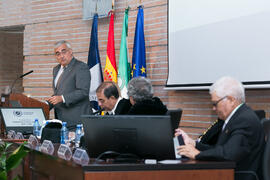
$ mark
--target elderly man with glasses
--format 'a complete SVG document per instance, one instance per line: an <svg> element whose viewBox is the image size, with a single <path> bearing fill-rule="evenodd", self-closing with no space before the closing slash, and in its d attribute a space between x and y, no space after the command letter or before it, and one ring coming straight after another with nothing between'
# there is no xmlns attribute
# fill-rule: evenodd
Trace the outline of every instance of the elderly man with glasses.
<svg viewBox="0 0 270 180"><path fill-rule="evenodd" d="M216 113L219 119L223 120L224 122L222 129L215 145L204 144L193 140L183 131L179 129L176 130L176 136L181 134L184 139L185 145L178 147L178 153L180 154L196 160L227 160L236 162L236 171L247 171L256 173L260 178L261 174L261 163L264 146L264 136L263 129L257 116L252 109L245 104L245 92L242 83L231 77L222 77L213 84L210 89L211 100L213 104L213 109ZM245 180L254 178L247 173L244 178ZM236 173L236 179L242 179L243 175L241 178Z"/></svg>

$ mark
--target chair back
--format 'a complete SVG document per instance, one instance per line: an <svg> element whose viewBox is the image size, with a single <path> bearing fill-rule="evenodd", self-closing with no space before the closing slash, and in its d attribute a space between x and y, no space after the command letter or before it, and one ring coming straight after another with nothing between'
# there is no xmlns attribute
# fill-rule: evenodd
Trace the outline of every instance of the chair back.
<svg viewBox="0 0 270 180"><path fill-rule="evenodd" d="M263 159L263 172L264 180L270 180L270 138L268 138L266 142L264 154ZM267 135L269 137L270 135L270 131Z"/></svg>
<svg viewBox="0 0 270 180"><path fill-rule="evenodd" d="M172 109L167 111L166 115L170 115L171 119L171 123L173 135L174 135L175 128L176 129L179 127L180 121L182 114L182 109L178 108L180 109Z"/></svg>
<svg viewBox="0 0 270 180"><path fill-rule="evenodd" d="M264 110L254 110L254 111L259 118L261 120L265 118L266 117L265 113L266 114Z"/></svg>
<svg viewBox="0 0 270 180"><path fill-rule="evenodd" d="M265 135L265 139L267 140L269 136L268 136L270 132L270 119L265 118L264 117L261 121L264 131Z"/></svg>

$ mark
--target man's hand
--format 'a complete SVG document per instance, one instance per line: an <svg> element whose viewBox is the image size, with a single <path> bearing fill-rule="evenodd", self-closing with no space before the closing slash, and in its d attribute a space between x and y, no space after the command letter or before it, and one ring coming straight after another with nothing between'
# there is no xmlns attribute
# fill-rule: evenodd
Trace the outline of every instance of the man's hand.
<svg viewBox="0 0 270 180"><path fill-rule="evenodd" d="M49 98L48 99L47 101L54 105L58 104L59 103L63 102L62 96L53 96Z"/></svg>
<svg viewBox="0 0 270 180"><path fill-rule="evenodd" d="M195 148L195 147L190 144L186 144L188 145L179 146L177 149L178 150L178 154L183 155L191 159L195 159L195 156L199 154L201 152Z"/></svg>
<svg viewBox="0 0 270 180"><path fill-rule="evenodd" d="M184 140L185 144L189 144L193 146L194 148L196 144L194 140L187 135L184 131L179 128L175 130L175 136L179 136L181 134Z"/></svg>

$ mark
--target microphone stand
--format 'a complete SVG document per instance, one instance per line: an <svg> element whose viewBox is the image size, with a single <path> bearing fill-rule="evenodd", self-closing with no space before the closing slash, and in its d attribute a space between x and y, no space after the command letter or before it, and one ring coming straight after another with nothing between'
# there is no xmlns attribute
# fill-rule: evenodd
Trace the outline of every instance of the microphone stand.
<svg viewBox="0 0 270 180"><path fill-rule="evenodd" d="M27 75L32 73L34 71L32 70L16 78L13 82L11 86L10 91L8 94L11 94L13 90L15 84L18 79L22 78Z"/></svg>
<svg viewBox="0 0 270 180"><path fill-rule="evenodd" d="M10 106L9 99L11 93L12 95L12 92L16 82L17 82L18 79L22 78L27 75L32 73L34 71L32 70L28 72L22 75L21 75L14 80L10 88L5 90L5 93L1 94L1 100L0 104L3 108L4 105L4 107L8 107Z"/></svg>

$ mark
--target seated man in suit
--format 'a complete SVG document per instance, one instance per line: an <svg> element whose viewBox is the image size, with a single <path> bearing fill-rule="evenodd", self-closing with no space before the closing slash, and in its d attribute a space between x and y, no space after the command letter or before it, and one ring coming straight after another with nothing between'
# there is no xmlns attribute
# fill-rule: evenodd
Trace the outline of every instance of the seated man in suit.
<svg viewBox="0 0 270 180"><path fill-rule="evenodd" d="M117 85L114 82L110 81L106 81L99 85L99 86L96 90L96 94L98 99L98 103L101 109L107 112L106 114L113 115L120 115L127 114L131 106L129 100L125 99L120 97L119 89Z"/></svg>
<svg viewBox="0 0 270 180"><path fill-rule="evenodd" d="M192 159L201 160L228 160L236 162L236 171L251 171L256 172L259 177L261 176L261 163L264 146L264 135L262 126L258 117L245 103L245 92L242 83L230 77L223 77L217 81L211 86L210 91L211 99L213 103L213 110L217 112L218 118L224 121L224 123L215 145L204 144L200 142L195 142L183 131L177 128L176 135L182 134L186 145L180 146L178 149L178 153L186 156ZM252 179L249 173L244 179ZM241 179L237 176L236 174L236 179Z"/></svg>
<svg viewBox="0 0 270 180"><path fill-rule="evenodd" d="M198 138L198 141L202 143L212 145L216 144L217 140L219 135L222 130L222 129L224 122L223 120L219 119L218 119ZM256 110L254 111L261 121L264 117L265 119L265 111L263 110Z"/></svg>
<svg viewBox="0 0 270 180"><path fill-rule="evenodd" d="M129 111L128 114L133 115L165 115L168 110L167 108L158 97L153 97L153 88L149 79L142 77L136 77L131 80L128 84L128 93L132 106Z"/></svg>
<svg viewBox="0 0 270 180"><path fill-rule="evenodd" d="M106 111L105 115L122 115L127 114L131 106L130 101L121 97L120 96L119 89L117 85L112 81L105 81L100 84L96 90L96 93L98 101L98 105L99 105L101 109L99 112L104 111ZM81 143L80 146L84 148L86 148L85 145L85 140L84 135L81 139Z"/></svg>

